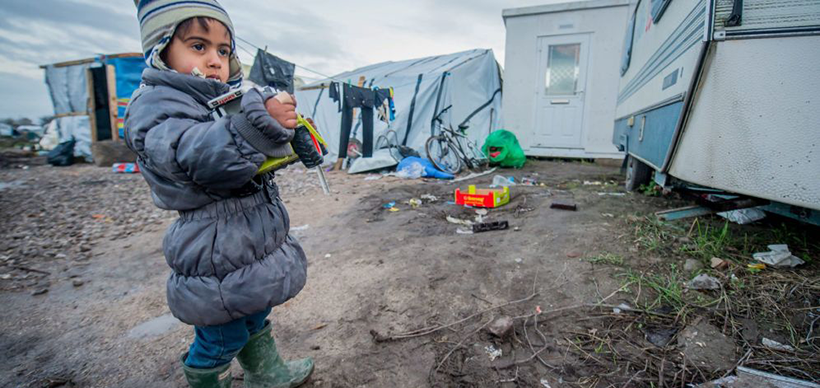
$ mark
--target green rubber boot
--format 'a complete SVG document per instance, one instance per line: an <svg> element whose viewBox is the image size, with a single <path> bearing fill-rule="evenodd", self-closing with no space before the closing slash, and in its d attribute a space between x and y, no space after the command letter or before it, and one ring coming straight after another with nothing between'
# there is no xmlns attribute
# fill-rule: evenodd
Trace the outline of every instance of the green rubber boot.
<svg viewBox="0 0 820 388"><path fill-rule="evenodd" d="M187 351L181 358L184 374L191 388L230 388L232 383L232 378L230 370L230 363L213 368L203 369L190 367L184 364L188 354Z"/></svg>
<svg viewBox="0 0 820 388"><path fill-rule="evenodd" d="M313 372L314 364L312 358L307 358L291 361L285 361L279 356L274 339L271 335L271 323L267 321L265 326L258 332L251 336L248 342L236 357L245 372L244 377L244 388L290 388L297 387L304 383Z"/></svg>

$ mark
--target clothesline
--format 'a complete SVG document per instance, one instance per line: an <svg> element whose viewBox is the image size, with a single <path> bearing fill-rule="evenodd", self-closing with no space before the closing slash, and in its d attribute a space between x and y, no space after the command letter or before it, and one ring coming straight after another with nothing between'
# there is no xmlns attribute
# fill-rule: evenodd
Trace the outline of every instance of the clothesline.
<svg viewBox="0 0 820 388"><path fill-rule="evenodd" d="M319 75L328 79L334 80L338 82L344 82L327 75L326 75L314 70L305 67L294 63L296 67L318 75ZM258 50L261 50L267 52L267 50L263 49L256 45L236 35L236 38ZM252 55L256 55L251 52L244 47L237 45L242 49Z"/></svg>

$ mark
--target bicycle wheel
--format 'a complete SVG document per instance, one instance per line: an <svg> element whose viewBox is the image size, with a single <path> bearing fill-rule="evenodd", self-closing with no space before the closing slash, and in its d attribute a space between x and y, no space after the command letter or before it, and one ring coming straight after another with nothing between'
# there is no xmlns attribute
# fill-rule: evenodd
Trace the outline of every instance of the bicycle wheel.
<svg viewBox="0 0 820 388"><path fill-rule="evenodd" d="M428 159L432 162L435 167L444 172L452 174L456 174L461 170L462 166L461 160L458 155L456 150L452 144L444 136L433 136L427 139L425 147Z"/></svg>

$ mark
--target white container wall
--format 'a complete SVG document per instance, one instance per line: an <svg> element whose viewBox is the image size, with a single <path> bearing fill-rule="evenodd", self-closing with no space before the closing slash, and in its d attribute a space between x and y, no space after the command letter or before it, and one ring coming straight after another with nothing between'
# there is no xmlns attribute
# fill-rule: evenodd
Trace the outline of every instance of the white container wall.
<svg viewBox="0 0 820 388"><path fill-rule="evenodd" d="M624 158L613 144L612 137L619 78L619 64L628 17L629 0L591 0L503 10L503 15L507 29L506 42L503 105L505 128L516 134L526 154L532 156L593 158Z"/></svg>

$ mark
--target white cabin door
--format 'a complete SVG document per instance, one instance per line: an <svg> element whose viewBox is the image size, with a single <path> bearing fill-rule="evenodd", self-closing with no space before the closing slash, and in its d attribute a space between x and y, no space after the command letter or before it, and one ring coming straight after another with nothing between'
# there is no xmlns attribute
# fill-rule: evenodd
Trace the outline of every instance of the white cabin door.
<svg viewBox="0 0 820 388"><path fill-rule="evenodd" d="M585 87L589 45L589 34L584 34L539 37L537 45L538 53L536 95L536 112L534 134L534 147L555 148L583 148L582 140Z"/></svg>

